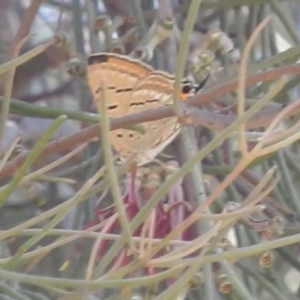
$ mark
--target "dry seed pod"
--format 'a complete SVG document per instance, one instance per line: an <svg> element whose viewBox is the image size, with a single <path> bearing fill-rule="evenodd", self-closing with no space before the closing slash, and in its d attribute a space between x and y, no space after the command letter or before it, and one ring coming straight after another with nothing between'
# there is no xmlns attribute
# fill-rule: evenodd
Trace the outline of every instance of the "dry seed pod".
<svg viewBox="0 0 300 300"><path fill-rule="evenodd" d="M143 61L150 61L153 57L153 50L155 49L150 48L147 46L140 46L135 50L134 51L134 56L139 59Z"/></svg>
<svg viewBox="0 0 300 300"><path fill-rule="evenodd" d="M97 31L102 31L106 30L109 25L109 17L106 15L99 15L95 20L94 25L94 29Z"/></svg>
<svg viewBox="0 0 300 300"><path fill-rule="evenodd" d="M72 58L67 64L67 70L70 75L81 77L81 76L85 76L86 72L87 63L83 61L78 58Z"/></svg>
<svg viewBox="0 0 300 300"><path fill-rule="evenodd" d="M266 268L270 267L273 263L274 259L272 252L268 251L267 251L263 253L259 256L259 264L262 268Z"/></svg>
<svg viewBox="0 0 300 300"><path fill-rule="evenodd" d="M66 33L62 32L60 32L56 34L53 38L53 45L57 47L62 47L68 44L69 44L70 40Z"/></svg>
<svg viewBox="0 0 300 300"><path fill-rule="evenodd" d="M125 48L119 39L114 39L116 40L112 40L112 42L110 44L110 52L116 53L119 54L125 54Z"/></svg>
<svg viewBox="0 0 300 300"><path fill-rule="evenodd" d="M173 18L167 18L158 22L156 21L153 23L146 37L144 42L142 42L142 45L138 47L137 48L134 52L134 56L143 60L148 61L152 59L154 50L156 47L166 39L169 38L172 33L174 23L172 19Z"/></svg>
<svg viewBox="0 0 300 300"><path fill-rule="evenodd" d="M217 279L218 283L218 290L223 294L227 294L233 291L233 284L228 279L226 274L220 274Z"/></svg>
<svg viewBox="0 0 300 300"><path fill-rule="evenodd" d="M189 289L194 290L199 288L201 284L205 283L204 282L204 279L202 274L200 273L198 273L194 275L189 283L188 282Z"/></svg>

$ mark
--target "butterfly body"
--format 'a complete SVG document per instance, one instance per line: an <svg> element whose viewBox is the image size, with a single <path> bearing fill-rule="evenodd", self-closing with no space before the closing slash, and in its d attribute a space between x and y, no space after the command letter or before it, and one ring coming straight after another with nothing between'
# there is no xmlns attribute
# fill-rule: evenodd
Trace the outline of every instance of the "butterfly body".
<svg viewBox="0 0 300 300"><path fill-rule="evenodd" d="M91 55L88 60L87 79L95 101L101 101L102 89L103 87L102 80L105 80L105 97L107 105L108 115L111 119L134 113L171 104L175 80L174 76L164 72L155 70L150 66L135 59L129 57L111 53L100 53ZM179 132L179 124L176 117L171 117L142 124L145 130L144 134L137 132L124 129L118 129L111 132L110 138L112 145L119 154L121 159L125 159L134 154L138 165L143 165L152 161L166 146L172 142ZM182 89L181 98L185 98L193 93L193 83L185 80L182 85Z"/></svg>

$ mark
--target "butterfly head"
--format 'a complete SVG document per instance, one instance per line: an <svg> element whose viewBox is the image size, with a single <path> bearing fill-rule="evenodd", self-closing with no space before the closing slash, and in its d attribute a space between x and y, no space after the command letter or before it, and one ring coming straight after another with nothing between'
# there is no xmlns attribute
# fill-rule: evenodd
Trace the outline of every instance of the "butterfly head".
<svg viewBox="0 0 300 300"><path fill-rule="evenodd" d="M194 95L197 91L197 85L196 85L193 77L192 76L188 76L182 80L181 87L181 93L180 98L181 100L185 100L189 97Z"/></svg>

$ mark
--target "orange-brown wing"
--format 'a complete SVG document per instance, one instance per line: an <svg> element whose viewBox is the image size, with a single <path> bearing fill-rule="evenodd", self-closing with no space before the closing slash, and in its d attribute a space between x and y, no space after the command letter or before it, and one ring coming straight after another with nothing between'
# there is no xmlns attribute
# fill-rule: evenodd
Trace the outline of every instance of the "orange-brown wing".
<svg viewBox="0 0 300 300"><path fill-rule="evenodd" d="M88 58L87 77L88 83L95 100L101 101L102 85L102 80L105 80L106 85L106 89L105 93L106 97L106 101L108 108L108 113L109 117L119 117L127 114L128 112L130 101L130 97L129 97L138 81L149 75L154 70L149 66L137 60L129 58L130 57L111 53L100 53L98 54L93 54Z"/></svg>
<svg viewBox="0 0 300 300"><path fill-rule="evenodd" d="M149 122L143 124L145 130L144 134L136 132L120 129L112 132L111 140L115 149L119 152L122 157L128 157L129 155L136 154L138 164L141 165L151 162L176 136L179 130L179 126L176 118L172 117L155 121ZM173 77L166 73L160 72L152 72L151 74L138 82L130 96L130 106L127 113L137 113L148 109L160 107L172 103L173 86L174 82Z"/></svg>
<svg viewBox="0 0 300 300"><path fill-rule="evenodd" d="M115 54L107 53L93 54L89 57L87 75L88 82L95 99L100 99L102 91L102 81L104 78L106 85L106 89L105 93L109 117L121 117L121 116L163 106L171 103L174 85L174 77L166 73L158 71L154 71L151 67L137 60ZM158 153L162 151L175 137L179 131L179 126L175 117L144 123L145 130L144 135L138 132L121 129L111 132L111 139L112 145L124 160L131 155L136 154L137 164L142 165L152 161ZM184 98L186 94L184 91Z"/></svg>

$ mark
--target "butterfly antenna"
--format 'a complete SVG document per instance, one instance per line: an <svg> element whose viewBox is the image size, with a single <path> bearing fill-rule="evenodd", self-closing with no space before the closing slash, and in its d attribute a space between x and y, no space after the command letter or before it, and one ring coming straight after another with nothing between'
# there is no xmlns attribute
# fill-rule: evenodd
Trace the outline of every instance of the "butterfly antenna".
<svg viewBox="0 0 300 300"><path fill-rule="evenodd" d="M206 78L195 87L195 94L197 93L204 88L205 85L210 77L210 73Z"/></svg>

